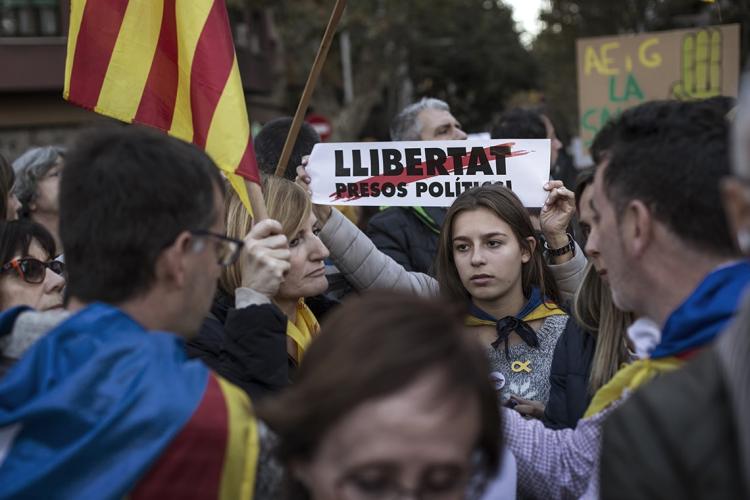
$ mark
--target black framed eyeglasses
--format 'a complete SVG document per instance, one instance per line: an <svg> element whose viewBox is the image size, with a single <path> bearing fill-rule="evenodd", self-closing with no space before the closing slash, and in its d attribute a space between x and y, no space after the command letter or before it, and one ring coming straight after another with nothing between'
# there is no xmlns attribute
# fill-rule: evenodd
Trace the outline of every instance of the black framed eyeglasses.
<svg viewBox="0 0 750 500"><path fill-rule="evenodd" d="M228 266L235 263L244 245L243 241L225 236L208 230L191 230L190 233L197 237L204 237L213 238L216 243L216 250L218 257L218 264L221 266Z"/></svg>
<svg viewBox="0 0 750 500"><path fill-rule="evenodd" d="M34 258L28 257L26 258L15 258L1 267L0 272L4 273L11 270L15 270L19 277L26 282L30 284L38 284L43 282L46 276L46 269L48 268L55 273L59 275L63 275L65 268L64 262L53 260L49 262L44 262Z"/></svg>

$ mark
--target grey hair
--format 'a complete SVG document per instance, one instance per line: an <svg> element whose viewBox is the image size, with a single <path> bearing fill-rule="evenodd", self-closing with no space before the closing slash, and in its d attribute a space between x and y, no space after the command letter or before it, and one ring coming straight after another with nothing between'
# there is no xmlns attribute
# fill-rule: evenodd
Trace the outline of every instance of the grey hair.
<svg viewBox="0 0 750 500"><path fill-rule="evenodd" d="M741 178L750 179L750 73L746 73L742 80L740 98L737 107L733 110L734 114L733 135L734 156L732 164L732 170L734 174Z"/></svg>
<svg viewBox="0 0 750 500"><path fill-rule="evenodd" d="M24 217L29 215L30 209L29 207L35 198L37 183L65 154L65 148L58 146L32 147L15 160L12 165L15 175L15 184L13 190L21 204L21 208L19 214Z"/></svg>
<svg viewBox="0 0 750 500"><path fill-rule="evenodd" d="M420 140L421 129L423 124L417 119L420 112L429 109L435 109L450 112L450 106L445 102L436 98L425 97L420 100L405 107L393 120L390 130L391 140L396 141L409 141Z"/></svg>

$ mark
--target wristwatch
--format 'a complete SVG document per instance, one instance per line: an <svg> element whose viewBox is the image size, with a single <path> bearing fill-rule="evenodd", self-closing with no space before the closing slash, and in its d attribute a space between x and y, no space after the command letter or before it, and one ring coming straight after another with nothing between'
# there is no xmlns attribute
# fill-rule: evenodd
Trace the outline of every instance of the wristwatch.
<svg viewBox="0 0 750 500"><path fill-rule="evenodd" d="M567 235L569 240L567 244L560 248L554 249L550 248L546 241L544 242L544 246L546 253L550 256L556 257L561 256L574 251L575 247L575 241L569 233Z"/></svg>

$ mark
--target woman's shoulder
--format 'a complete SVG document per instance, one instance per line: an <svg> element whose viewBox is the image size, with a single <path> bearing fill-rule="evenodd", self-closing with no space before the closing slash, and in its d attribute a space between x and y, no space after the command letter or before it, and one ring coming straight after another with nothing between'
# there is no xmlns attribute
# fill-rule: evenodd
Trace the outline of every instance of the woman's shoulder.
<svg viewBox="0 0 750 500"><path fill-rule="evenodd" d="M568 322L570 315L563 311L555 311L560 313L558 314L554 314L550 316L546 317L544 322L543 327L561 327L564 329Z"/></svg>
<svg viewBox="0 0 750 500"><path fill-rule="evenodd" d="M562 334L565 330L570 316L566 314L560 314L547 317L545 320L538 333L539 338L551 338L556 341Z"/></svg>

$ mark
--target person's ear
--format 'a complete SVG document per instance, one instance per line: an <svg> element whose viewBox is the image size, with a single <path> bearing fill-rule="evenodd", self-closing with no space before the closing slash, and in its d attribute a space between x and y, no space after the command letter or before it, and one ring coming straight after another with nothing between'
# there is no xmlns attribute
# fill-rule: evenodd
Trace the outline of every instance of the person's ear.
<svg viewBox="0 0 750 500"><path fill-rule="evenodd" d="M187 272L189 265L186 259L192 252L192 248L195 241L188 231L180 233L173 243L164 249L157 259L155 274L156 280L162 283L170 285L176 288L181 288L187 285Z"/></svg>
<svg viewBox="0 0 750 500"><path fill-rule="evenodd" d="M536 250L537 242L536 238L532 236L526 238L527 245L521 247L522 259L522 263L526 263L530 261L532 256Z"/></svg>
<svg viewBox="0 0 750 500"><path fill-rule="evenodd" d="M633 256L641 256L651 243L653 239L654 221L651 211L647 205L640 200L632 200L627 206L622 216L621 226L622 236L622 240Z"/></svg>
<svg viewBox="0 0 750 500"><path fill-rule="evenodd" d="M721 184L722 200L729 228L736 240L739 248L745 254L750 254L750 190L737 178L730 177L722 180Z"/></svg>

